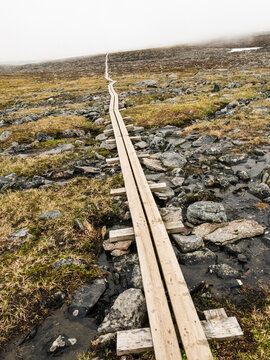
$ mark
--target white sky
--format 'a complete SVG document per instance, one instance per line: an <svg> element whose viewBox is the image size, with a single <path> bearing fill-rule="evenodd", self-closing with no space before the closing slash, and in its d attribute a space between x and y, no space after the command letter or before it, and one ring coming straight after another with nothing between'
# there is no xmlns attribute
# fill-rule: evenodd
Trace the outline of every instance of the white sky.
<svg viewBox="0 0 270 360"><path fill-rule="evenodd" d="M125 0L0 0L0 62L52 59L109 52L113 51L134 49L172 45L217 38L221 36L232 36L270 30L270 0Z"/></svg>

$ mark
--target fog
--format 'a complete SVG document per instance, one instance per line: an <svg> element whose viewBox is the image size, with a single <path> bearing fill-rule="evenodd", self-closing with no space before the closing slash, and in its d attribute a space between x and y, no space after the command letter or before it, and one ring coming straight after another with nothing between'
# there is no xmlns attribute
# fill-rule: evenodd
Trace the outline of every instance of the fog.
<svg viewBox="0 0 270 360"><path fill-rule="evenodd" d="M94 54L124 50L192 43L222 37L231 37L270 30L270 0L191 0L187 1L175 0L162 1L158 0L47 0L0 0L0 63L25 62Z"/></svg>

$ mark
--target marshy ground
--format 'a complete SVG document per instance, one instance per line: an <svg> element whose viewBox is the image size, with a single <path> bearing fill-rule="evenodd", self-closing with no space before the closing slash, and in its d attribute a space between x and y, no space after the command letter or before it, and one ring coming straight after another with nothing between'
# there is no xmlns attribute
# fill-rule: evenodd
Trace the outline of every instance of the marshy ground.
<svg viewBox="0 0 270 360"><path fill-rule="evenodd" d="M26 345L23 351L18 344L50 314L71 301L74 292L80 285L105 276L106 272L99 262L106 227L129 222L128 211L125 201L110 197L110 189L122 185L119 168L107 165L104 158L117 156L114 147L105 145L103 134L108 118L109 95L104 77L105 55L16 67L0 67L0 314L0 342L2 349L10 349L1 356L6 359L34 359ZM161 175L153 169L145 168L150 181L166 180L175 193L157 199L160 207L171 205L182 208L184 219L188 205L201 200L223 202L229 221L239 218L254 219L266 227L265 236L243 240L239 245L240 249L224 249L206 244L219 260L235 268L245 285L238 289L223 277L215 279L208 272L209 263L186 264L178 249L179 260L190 288L204 280L213 290L206 286L195 292L193 296L199 312L208 308L224 307L229 315L236 316L244 332L244 339L210 344L217 359L269 359L269 303L270 245L269 240L270 170L270 63L269 40L265 37L250 45L263 47L255 51L230 53L230 45L179 47L112 54L109 58L110 75L116 80L115 89L119 93L120 107L126 123L144 127L144 139L136 148L154 154L179 151L187 160L180 175L183 179L181 187L172 185L171 168ZM100 353L105 359L115 359L115 343L101 350L78 347L74 353L64 353L62 359L92 359ZM129 286L120 282L91 316L98 318L100 322L119 293ZM265 184L268 188L250 189L250 179ZM211 135L205 143L193 145L202 135ZM146 354L139 359L151 359L154 355ZM86 219L91 227L81 226ZM44 359L52 356L44 350ZM116 261L108 255L109 263ZM130 255L136 251L134 244ZM177 127L170 130L167 125Z"/></svg>

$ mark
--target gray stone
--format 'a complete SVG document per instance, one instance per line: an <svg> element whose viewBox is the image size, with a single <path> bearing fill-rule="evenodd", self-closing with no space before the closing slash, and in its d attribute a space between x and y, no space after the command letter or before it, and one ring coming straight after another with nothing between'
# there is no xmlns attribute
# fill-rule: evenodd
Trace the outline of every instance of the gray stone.
<svg viewBox="0 0 270 360"><path fill-rule="evenodd" d="M210 145L216 141L217 141L218 137L214 135L213 135L206 134L201 136L195 141L194 141L192 145L196 147L202 147L200 146Z"/></svg>
<svg viewBox="0 0 270 360"><path fill-rule="evenodd" d="M246 181L250 179L249 175L248 174L245 170L239 170L236 172L236 176L241 180Z"/></svg>
<svg viewBox="0 0 270 360"><path fill-rule="evenodd" d="M250 193L261 199L268 198L270 195L270 187L265 183L258 183L254 182L256 183L250 183L249 185L249 189Z"/></svg>
<svg viewBox="0 0 270 360"><path fill-rule="evenodd" d="M0 136L0 141L5 141L7 138L8 140L8 138L12 133L12 131L3 131Z"/></svg>
<svg viewBox="0 0 270 360"><path fill-rule="evenodd" d="M222 224L203 224L197 227L194 231L196 235L201 235L204 240L209 241L218 245L224 245L235 242L241 239L257 236L264 234L265 228L253 220L236 220L228 223Z"/></svg>
<svg viewBox="0 0 270 360"><path fill-rule="evenodd" d="M240 163L246 160L248 156L246 155L248 154L228 154L220 157L219 160L220 161L223 163L230 165L235 165Z"/></svg>
<svg viewBox="0 0 270 360"><path fill-rule="evenodd" d="M67 129L62 132L63 137L66 138L80 137L84 137L85 136L85 132L84 130L76 129Z"/></svg>
<svg viewBox="0 0 270 360"><path fill-rule="evenodd" d="M217 203L210 201L200 201L190 205L187 210L187 220L194 224L199 224L205 222L214 222L219 223L228 221L227 220L227 218L224 207L221 203Z"/></svg>
<svg viewBox="0 0 270 360"><path fill-rule="evenodd" d="M99 141L103 141L107 139L107 136L103 133L98 135L95 137L95 140Z"/></svg>
<svg viewBox="0 0 270 360"><path fill-rule="evenodd" d="M148 143L144 141L140 141L140 142L135 143L134 147L135 145L135 147L140 149L144 149L148 147Z"/></svg>
<svg viewBox="0 0 270 360"><path fill-rule="evenodd" d="M99 333L104 331L107 332L113 332L117 331L122 330L134 329L142 327L145 320L146 314L146 304L145 299L141 290L139 289L130 288L119 295L115 301L109 313L105 318L99 327L98 330Z"/></svg>
<svg viewBox="0 0 270 360"><path fill-rule="evenodd" d="M157 192L155 192L155 196L159 198L161 200L167 200L172 198L173 196L174 198L174 190L169 187L167 187L165 191Z"/></svg>
<svg viewBox="0 0 270 360"><path fill-rule="evenodd" d="M98 125L102 125L104 123L104 119L103 118L99 118L94 121L94 123Z"/></svg>
<svg viewBox="0 0 270 360"><path fill-rule="evenodd" d="M51 210L53 211L49 211L44 213L39 216L40 219L55 219L63 216L61 212L58 210Z"/></svg>
<svg viewBox="0 0 270 360"><path fill-rule="evenodd" d="M55 139L53 138L55 137L51 136L48 134L44 132L38 132L37 135L37 141L41 142L45 142L47 141Z"/></svg>
<svg viewBox="0 0 270 360"><path fill-rule="evenodd" d="M96 279L90 284L85 284L79 287L76 291L69 307L67 311L75 317L81 318L86 316L88 312L92 309L106 289L105 279Z"/></svg>
<svg viewBox="0 0 270 360"><path fill-rule="evenodd" d="M204 244L202 238L196 235L193 235L185 236L177 234L173 234L172 236L175 242L181 251L184 253L192 252L200 249Z"/></svg>
<svg viewBox="0 0 270 360"><path fill-rule="evenodd" d="M179 262L185 265L203 264L206 263L215 263L216 258L216 254L210 250L206 248L203 248L203 249L188 253L183 254L179 253Z"/></svg>
<svg viewBox="0 0 270 360"><path fill-rule="evenodd" d="M132 271L131 275L130 286L132 286L133 288L142 289L143 291L143 284L142 279L141 272L139 264L135 264Z"/></svg>
<svg viewBox="0 0 270 360"><path fill-rule="evenodd" d="M216 265L210 265L209 267L209 271L210 273L214 273L219 277L223 279L237 278L239 276L239 272L227 264L220 264Z"/></svg>
<svg viewBox="0 0 270 360"><path fill-rule="evenodd" d="M24 227L22 228L17 230L13 232L7 240L8 241L13 241L17 239L28 238L32 237L33 235L30 234L29 231L28 227Z"/></svg>
<svg viewBox="0 0 270 360"><path fill-rule="evenodd" d="M136 86L140 86L153 87L157 87L157 81L150 79L149 80L145 80L135 83Z"/></svg>
<svg viewBox="0 0 270 360"><path fill-rule="evenodd" d="M165 207L167 208L162 208L160 209L160 213L164 222L179 222L183 221L182 213L182 209L178 207Z"/></svg>
<svg viewBox="0 0 270 360"><path fill-rule="evenodd" d="M53 342L50 347L49 350L50 353L56 353L66 347L75 345L77 343L77 339L75 338L68 338L67 336L63 335L59 335Z"/></svg>
<svg viewBox="0 0 270 360"><path fill-rule="evenodd" d="M156 159L147 158L143 158L142 162L147 169L154 171L162 171L162 172L166 170L162 165L160 161Z"/></svg>
<svg viewBox="0 0 270 360"><path fill-rule="evenodd" d="M52 155L59 154L66 151L72 150L74 147L74 145L70 143L68 144L62 144L53 149L46 151L43 152L39 154L39 157L41 157L45 155Z"/></svg>
<svg viewBox="0 0 270 360"><path fill-rule="evenodd" d="M164 166L171 168L180 168L184 166L187 162L186 158L183 156L177 153L173 152L166 152L168 153L163 153L161 156L161 161Z"/></svg>

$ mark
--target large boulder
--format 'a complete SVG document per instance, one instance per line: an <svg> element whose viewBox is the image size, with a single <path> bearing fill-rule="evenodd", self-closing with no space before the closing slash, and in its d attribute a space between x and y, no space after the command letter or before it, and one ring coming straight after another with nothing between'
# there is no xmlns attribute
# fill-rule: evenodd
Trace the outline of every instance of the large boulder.
<svg viewBox="0 0 270 360"><path fill-rule="evenodd" d="M270 195L270 187L265 183L258 183L254 182L256 183L250 183L249 185L249 189L250 193L257 197L261 199L268 198Z"/></svg>
<svg viewBox="0 0 270 360"><path fill-rule="evenodd" d="M146 314L146 304L144 296L140 289L130 288L119 295L115 301L109 313L105 318L99 327L98 330L99 333L103 332L113 332L121 330L134 329L142 327L145 320Z"/></svg>
<svg viewBox="0 0 270 360"><path fill-rule="evenodd" d="M224 207L221 203L218 203L210 201L200 201L192 204L188 207L187 212L187 220L194 224L200 224L204 222L222 223L227 221L227 218Z"/></svg>

